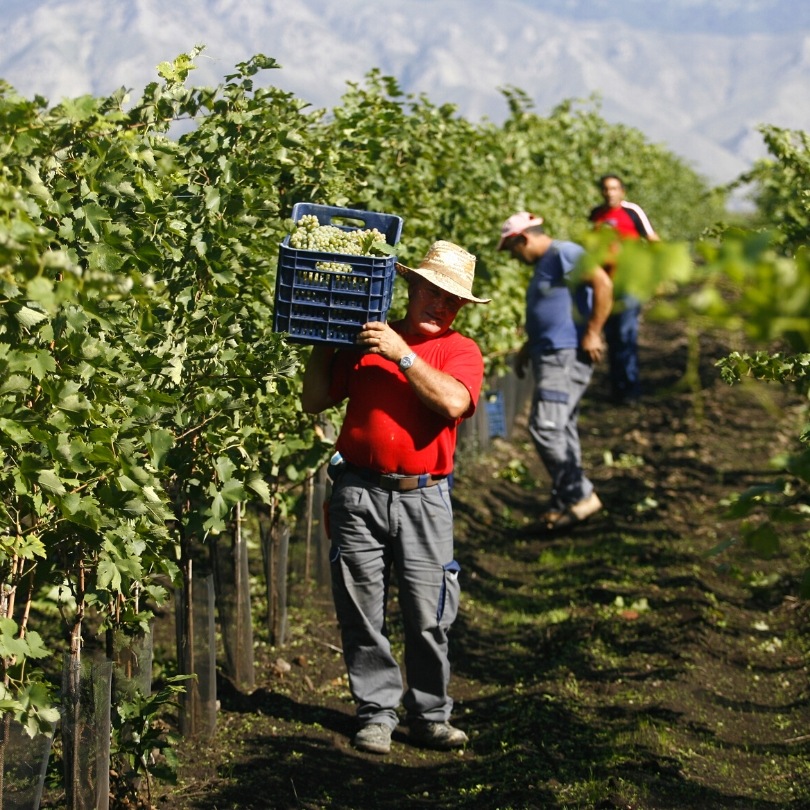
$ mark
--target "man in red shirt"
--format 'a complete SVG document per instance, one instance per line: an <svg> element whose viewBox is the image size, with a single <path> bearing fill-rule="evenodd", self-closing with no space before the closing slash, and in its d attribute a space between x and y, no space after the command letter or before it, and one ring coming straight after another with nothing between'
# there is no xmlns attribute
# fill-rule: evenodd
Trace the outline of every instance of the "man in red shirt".
<svg viewBox="0 0 810 810"><path fill-rule="evenodd" d="M361 726L351 743L360 750L383 754L390 750L392 733L400 721L396 710L402 701L412 742L445 751L466 745L468 735L448 722L453 704L449 693L448 633L459 609L459 566L453 554L453 523L450 490L457 425L475 411L483 379L483 358L475 342L450 328L459 310L465 303L488 303L472 294L475 257L449 241L434 242L419 267L396 266L408 283L408 307L402 321L365 323L357 337L358 349L315 345L303 376L302 405L306 412L318 413L347 399L345 417L336 444L339 460L330 465L333 488L328 507L334 603L341 630L344 656ZM399 665L393 656L386 629L386 606L392 565L396 573L405 634L406 692Z"/></svg>
<svg viewBox="0 0 810 810"><path fill-rule="evenodd" d="M636 297L626 294L616 294L614 311L605 323L604 332L608 348L609 375L614 402L632 404L641 397L641 387L637 345L641 303ZM590 211L589 220L598 227L611 227L617 232L619 239L645 239L649 241L660 241L644 211L640 206L625 199L625 188L622 179L613 173L600 178L599 184L604 203ZM615 265L605 262L604 266L612 275Z"/></svg>

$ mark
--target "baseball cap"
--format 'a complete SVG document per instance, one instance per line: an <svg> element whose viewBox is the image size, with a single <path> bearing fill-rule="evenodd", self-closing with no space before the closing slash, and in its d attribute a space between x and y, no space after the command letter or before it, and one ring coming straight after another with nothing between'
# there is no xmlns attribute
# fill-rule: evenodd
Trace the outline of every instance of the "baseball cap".
<svg viewBox="0 0 810 810"><path fill-rule="evenodd" d="M538 225L541 225L544 221L542 217L524 211L513 214L503 224L501 230L501 234L497 249L501 250L505 241L511 237L523 233L527 228Z"/></svg>

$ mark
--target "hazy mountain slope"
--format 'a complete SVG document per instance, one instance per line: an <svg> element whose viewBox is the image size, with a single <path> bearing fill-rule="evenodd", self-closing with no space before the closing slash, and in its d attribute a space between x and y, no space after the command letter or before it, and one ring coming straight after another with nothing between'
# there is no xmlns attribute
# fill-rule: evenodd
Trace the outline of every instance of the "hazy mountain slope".
<svg viewBox="0 0 810 810"><path fill-rule="evenodd" d="M599 21L608 24L612 21L621 21L636 28L683 33L722 33L728 35L745 35L757 33L787 33L810 29L810 5L804 0L623 0L619 3L614 0L523 0L528 6L570 19Z"/></svg>
<svg viewBox="0 0 810 810"><path fill-rule="evenodd" d="M626 1L621 7L603 2L516 0L374 0L255 0L249 4L240 0L118 0L114 3L89 3L78 0L4 0L0 13L5 34L0 56L0 75L27 97L40 92L53 102L82 93L107 94L123 84L137 92L156 77L155 66L198 43L207 45L192 81L198 84L217 84L235 63L259 52L275 57L284 69L267 73L264 80L290 91L319 108L337 103L349 80L359 81L372 66L398 78L405 91L425 94L435 102L454 102L466 117L502 120L508 110L499 89L510 84L528 92L541 115L566 98L600 97L605 118L640 128L651 140L666 144L714 181L730 180L764 152L754 127L761 122L810 130L810 36L805 2L670 0L666 3ZM708 23L745 31L759 19L761 34L705 33ZM785 34L782 19L792 8L795 25ZM661 29L654 29L650 6L660 9Z"/></svg>

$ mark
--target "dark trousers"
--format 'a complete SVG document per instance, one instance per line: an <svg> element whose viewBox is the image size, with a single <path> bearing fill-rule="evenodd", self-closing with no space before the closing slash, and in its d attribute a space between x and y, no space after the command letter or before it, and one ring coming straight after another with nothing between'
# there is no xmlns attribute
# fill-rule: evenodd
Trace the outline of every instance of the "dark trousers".
<svg viewBox="0 0 810 810"><path fill-rule="evenodd" d="M613 312L607 320L604 329L605 338L608 345L609 379L614 400L624 402L638 399L641 395L641 387L638 354L638 336L641 302L632 296L626 295L616 299Z"/></svg>

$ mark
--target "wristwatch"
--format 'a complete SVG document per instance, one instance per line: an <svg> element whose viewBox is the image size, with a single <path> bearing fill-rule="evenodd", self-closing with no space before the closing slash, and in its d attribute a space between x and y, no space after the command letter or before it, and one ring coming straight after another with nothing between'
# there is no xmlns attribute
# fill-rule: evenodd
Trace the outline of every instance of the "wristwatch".
<svg viewBox="0 0 810 810"><path fill-rule="evenodd" d="M398 364L399 368L403 372L412 367L412 366L415 361L417 356L415 352L410 352L401 358Z"/></svg>

